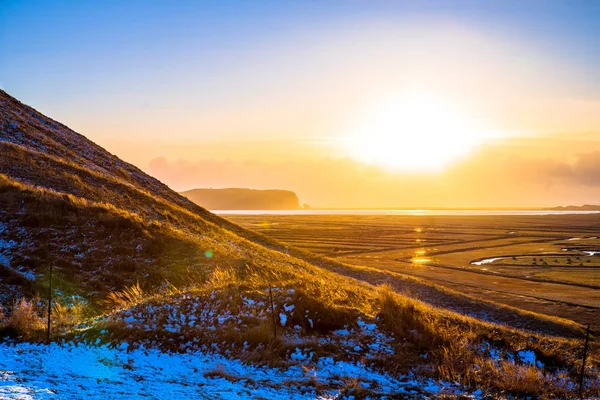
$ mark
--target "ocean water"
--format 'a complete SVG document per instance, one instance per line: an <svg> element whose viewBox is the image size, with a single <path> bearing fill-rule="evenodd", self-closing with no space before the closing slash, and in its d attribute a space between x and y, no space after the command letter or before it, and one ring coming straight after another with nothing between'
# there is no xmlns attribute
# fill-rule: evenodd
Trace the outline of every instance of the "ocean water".
<svg viewBox="0 0 600 400"><path fill-rule="evenodd" d="M600 214L598 211L564 211L542 210L508 210L504 209L500 210L485 210L481 209L473 210L462 209L458 210L429 210L425 209L421 210L392 209L384 210L368 210L370 209L360 210L310 209L308 210L211 210L212 213L223 215L390 215L413 216L516 216L522 215L527 216L550 215L589 214Z"/></svg>

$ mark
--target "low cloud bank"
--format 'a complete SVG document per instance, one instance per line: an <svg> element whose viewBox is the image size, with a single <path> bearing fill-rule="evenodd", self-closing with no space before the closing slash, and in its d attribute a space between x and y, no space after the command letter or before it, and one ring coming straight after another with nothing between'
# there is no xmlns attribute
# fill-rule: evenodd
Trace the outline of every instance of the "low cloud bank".
<svg viewBox="0 0 600 400"><path fill-rule="evenodd" d="M351 159L318 159L300 162L292 160L277 162L268 162L252 159L237 162L211 159L187 160L183 159L172 161L163 157L155 158L149 163L148 171L177 190L212 187L243 187L261 189L285 189L295 191L302 202L317 207L478 207L519 206L549 206L571 204L600 203L600 150L573 154L536 157L535 147L489 146L480 149L469 157L440 173L399 173L361 164Z"/></svg>

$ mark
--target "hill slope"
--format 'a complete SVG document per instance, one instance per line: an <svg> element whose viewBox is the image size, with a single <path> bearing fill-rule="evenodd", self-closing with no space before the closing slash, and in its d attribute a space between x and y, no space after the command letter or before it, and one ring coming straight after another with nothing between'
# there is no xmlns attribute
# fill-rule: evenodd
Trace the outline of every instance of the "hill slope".
<svg viewBox="0 0 600 400"><path fill-rule="evenodd" d="M216 264L234 263L250 258L257 262L266 262L277 255L244 239L245 230L214 215L171 190L165 185L111 154L75 132L0 91L0 203L0 239L4 244L0 248L3 282L33 288L44 282L50 264L54 264L56 277L66 290L82 288L88 294L99 296L139 280L150 286L187 279L184 275L191 271L202 274Z"/></svg>
<svg viewBox="0 0 600 400"><path fill-rule="evenodd" d="M258 190L239 188L230 188L226 189L195 189L179 193L197 204L210 210L294 210L300 208L297 196L294 192L285 190Z"/></svg>

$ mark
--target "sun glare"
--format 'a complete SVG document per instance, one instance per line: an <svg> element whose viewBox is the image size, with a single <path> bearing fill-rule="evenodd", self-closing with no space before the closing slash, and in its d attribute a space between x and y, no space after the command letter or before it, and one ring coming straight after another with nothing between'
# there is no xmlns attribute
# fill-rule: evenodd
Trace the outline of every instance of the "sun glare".
<svg viewBox="0 0 600 400"><path fill-rule="evenodd" d="M396 99L383 103L361 116L346 135L347 151L351 157L363 162L401 171L433 171L440 170L466 154L478 144L481 138L472 120L463 114L455 107L436 98L421 96L415 96Z"/></svg>

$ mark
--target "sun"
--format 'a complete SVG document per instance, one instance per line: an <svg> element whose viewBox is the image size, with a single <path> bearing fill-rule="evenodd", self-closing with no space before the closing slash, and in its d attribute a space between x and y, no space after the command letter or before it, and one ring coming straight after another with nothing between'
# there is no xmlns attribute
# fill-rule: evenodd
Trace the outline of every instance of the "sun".
<svg viewBox="0 0 600 400"><path fill-rule="evenodd" d="M464 156L480 143L481 137L473 119L469 119L464 112L446 101L427 96L412 96L396 98L382 103L360 116L345 133L346 150L349 156L360 161L398 171L438 171Z"/></svg>

